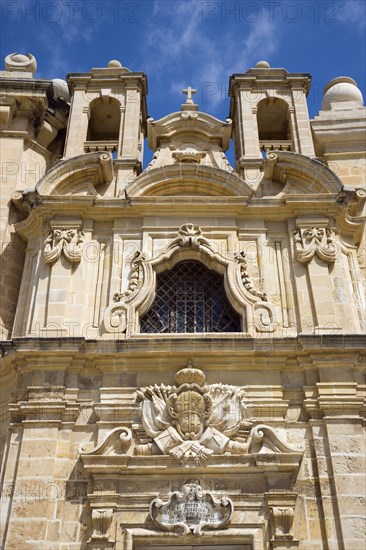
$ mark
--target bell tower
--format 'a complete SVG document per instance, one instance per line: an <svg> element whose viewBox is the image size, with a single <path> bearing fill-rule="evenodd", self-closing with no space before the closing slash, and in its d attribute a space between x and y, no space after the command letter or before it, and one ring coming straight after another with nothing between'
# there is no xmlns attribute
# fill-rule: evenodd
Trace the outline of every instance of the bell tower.
<svg viewBox="0 0 366 550"><path fill-rule="evenodd" d="M68 84L72 94L72 102L65 148L64 158L76 157L85 153L100 151L108 152L112 155L117 182L116 191L120 192L130 180L140 174L142 170L143 148L146 131L146 109L147 79L145 74L141 72L132 72L116 60L111 60L105 68L94 68L88 73L72 73L68 75Z"/></svg>
<svg viewBox="0 0 366 550"><path fill-rule="evenodd" d="M255 182L256 178L263 165L263 160L268 152L273 150L292 151L311 157L315 157L306 99L310 87L311 77L308 73L290 73L282 68L271 68L267 61L259 61L255 67L242 74L235 74L230 78L229 95L231 99L230 110L230 117L233 121L233 136L235 151L236 170L249 182Z"/></svg>

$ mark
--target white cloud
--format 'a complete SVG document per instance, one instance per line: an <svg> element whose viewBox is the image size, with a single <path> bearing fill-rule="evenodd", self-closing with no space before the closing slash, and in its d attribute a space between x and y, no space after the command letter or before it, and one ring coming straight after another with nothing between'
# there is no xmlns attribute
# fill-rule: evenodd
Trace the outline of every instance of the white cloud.
<svg viewBox="0 0 366 550"><path fill-rule="evenodd" d="M270 56L277 50L279 43L279 32L276 24L263 17L252 23L241 21L234 25L221 22L219 15L215 21L207 20L202 11L205 2L193 1L173 2L155 1L152 18L145 32L144 48L148 57L144 60L146 72L157 75L161 74L172 82L168 90L174 94L188 84L206 91L210 87L205 99L211 106L226 100L228 77L235 72L244 72L259 60Z"/></svg>
<svg viewBox="0 0 366 550"><path fill-rule="evenodd" d="M362 0L347 0L339 4L335 4L336 10L334 16L337 21L345 24L354 28L363 35L366 25L366 3Z"/></svg>
<svg viewBox="0 0 366 550"><path fill-rule="evenodd" d="M50 2L47 10L41 8L40 15L40 22L36 36L37 38L49 52L48 61L37 74L38 77L49 78L53 78L57 77L64 78L66 74L72 70L77 71L77 66L70 68L70 50L74 51L73 59L78 61L78 50L83 42L87 44L91 43L101 24L100 15L97 11L98 4L94 2L95 6L94 12L90 11L83 11L81 3L64 2L66 0L56 0Z"/></svg>

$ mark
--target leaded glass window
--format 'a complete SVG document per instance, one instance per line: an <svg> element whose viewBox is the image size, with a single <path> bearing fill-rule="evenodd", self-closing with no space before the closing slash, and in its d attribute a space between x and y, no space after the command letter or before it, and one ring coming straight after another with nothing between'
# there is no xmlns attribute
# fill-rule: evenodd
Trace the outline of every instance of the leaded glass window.
<svg viewBox="0 0 366 550"><path fill-rule="evenodd" d="M209 269L199 261L182 261L170 270L157 275L157 282L155 299L149 311L141 317L141 333L192 333L215 332L241 332L241 326L240 316L233 308L226 297L222 276L215 271Z"/></svg>

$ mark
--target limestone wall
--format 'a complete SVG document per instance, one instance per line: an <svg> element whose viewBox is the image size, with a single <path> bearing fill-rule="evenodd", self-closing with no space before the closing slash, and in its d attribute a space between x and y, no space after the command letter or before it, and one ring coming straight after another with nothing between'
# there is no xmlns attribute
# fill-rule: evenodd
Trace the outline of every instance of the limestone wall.
<svg viewBox="0 0 366 550"><path fill-rule="evenodd" d="M241 545L247 550L357 550L364 543L365 475L364 418L365 414L364 341L364 209L361 132L365 115L357 85L348 79L342 101L324 102L322 113L310 124L306 104L310 75L270 68L266 61L231 80L232 120L223 122L199 111L190 94L180 112L146 122L146 76L132 72L114 60L105 68L69 75L69 87L62 81L60 95L52 98L54 83L34 80L34 57L13 55L0 79L8 92L0 113L0 140L7 161L2 165L3 319L1 406L2 486L2 547L6 550L85 550L95 549L131 550L155 545L205 547ZM186 260L199 262L220 276L222 292L242 324L238 332L141 332L140 320L155 301L158 276ZM291 143L260 143L257 124L257 103L269 95L285 103L291 130ZM120 122L118 139L87 139L93 102L107 103L119 100ZM15 112L19 63L31 66L19 110ZM143 141L146 131L155 157L142 172ZM228 163L225 156L233 129L238 173ZM61 154L71 91L73 95L64 158ZM152 512L156 498L162 511L159 522ZM47 106L50 100L57 108L53 119ZM190 511L174 528L174 517ZM40 122L34 115L36 106L42 114ZM180 502L168 511L172 497Z"/></svg>
<svg viewBox="0 0 366 550"><path fill-rule="evenodd" d="M245 392L245 421L257 425L269 425L291 448L301 449L300 467L293 478L290 454L284 464L278 454L274 466L269 449L263 455L262 465L254 467L252 455L244 455L233 462L233 457L221 457L220 467L212 457L200 466L187 468L162 455L139 457L120 446L93 460L103 465L94 471L91 463L81 460L81 454L90 452L114 430L124 425L132 428L135 437L140 434L141 410L136 400L136 389L153 384L173 384L175 374L188 357L184 340L169 339L163 344L150 342L147 356L145 341L136 342L128 349L121 343L110 343L98 348L91 342L48 339L44 346L29 353L28 339L18 340L18 354L9 353L7 363L15 362L22 373L10 404L12 427L7 440L2 514L12 519L7 527L5 548L100 548L101 542L93 534L100 524L92 523L90 506L98 509L112 507L113 513L106 530L118 549L129 548L129 537L139 544L147 540L166 544L176 536L163 535L154 526L149 515L149 504L157 495L165 499L172 491L179 490L192 476L217 496L230 496L234 505L234 515L227 530L218 531L210 540L210 531L188 541L217 541L254 544L254 548L267 548L270 539L276 540L267 505L275 495L281 494L282 506L289 506L290 495L297 495L289 548L322 549L326 543L331 548L358 548L364 538L362 519L364 507L364 441L362 427L362 407L364 391L359 338L327 336L320 349L316 338L277 342L251 340L251 346L235 339L215 340L198 339L188 353L205 373L208 384L227 383L242 387Z"/></svg>

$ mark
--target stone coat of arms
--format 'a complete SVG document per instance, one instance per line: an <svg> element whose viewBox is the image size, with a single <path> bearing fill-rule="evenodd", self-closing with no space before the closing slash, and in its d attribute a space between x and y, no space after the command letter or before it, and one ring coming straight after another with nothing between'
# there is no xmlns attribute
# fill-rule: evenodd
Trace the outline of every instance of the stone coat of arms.
<svg viewBox="0 0 366 550"><path fill-rule="evenodd" d="M270 427L262 425L252 428L252 424L244 421L245 415L244 390L240 387L221 384L206 385L205 373L190 364L176 373L174 386L156 385L138 390L137 398L141 403L141 415L142 427L153 442L137 445L135 449L137 455L163 454L173 456L182 464L190 460L199 463L214 454L247 454L250 446L253 447L268 434L273 442L275 448L286 447L279 439Z"/></svg>

